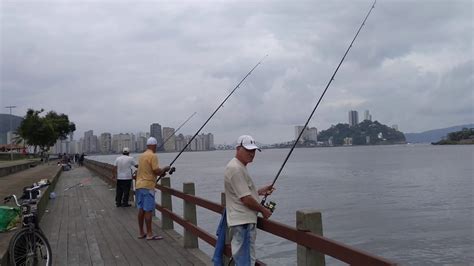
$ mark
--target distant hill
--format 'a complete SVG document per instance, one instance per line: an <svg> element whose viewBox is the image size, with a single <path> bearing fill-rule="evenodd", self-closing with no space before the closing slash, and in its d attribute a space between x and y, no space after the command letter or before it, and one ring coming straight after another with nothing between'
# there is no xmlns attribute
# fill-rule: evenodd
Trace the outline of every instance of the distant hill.
<svg viewBox="0 0 474 266"><path fill-rule="evenodd" d="M447 128L437 129L427 131L418 133L405 133L405 137L407 142L412 143L427 143L436 142L440 140L445 137L449 133L459 131L463 129L464 128L474 128L474 124L467 124L463 125L460 125Z"/></svg>
<svg viewBox="0 0 474 266"><path fill-rule="evenodd" d="M6 144L7 138L7 132L10 131L10 115L8 114L0 114L0 144ZM11 115L12 120L12 129L15 131L20 125L23 119L23 117L15 116L16 115Z"/></svg>
<svg viewBox="0 0 474 266"><path fill-rule="evenodd" d="M0 114L0 133L7 133L9 130L10 132L10 115L8 114ZM13 130L14 130L19 127L23 119L23 117L12 115L11 114L12 120L12 126Z"/></svg>
<svg viewBox="0 0 474 266"><path fill-rule="evenodd" d="M318 135L318 141L331 143L335 146L344 145L347 138L351 139L351 145L369 145L392 144L396 144L405 143L405 137L403 133L376 121L364 120L364 121L354 126L350 126L349 124L344 124L340 123L325 130L321 131Z"/></svg>

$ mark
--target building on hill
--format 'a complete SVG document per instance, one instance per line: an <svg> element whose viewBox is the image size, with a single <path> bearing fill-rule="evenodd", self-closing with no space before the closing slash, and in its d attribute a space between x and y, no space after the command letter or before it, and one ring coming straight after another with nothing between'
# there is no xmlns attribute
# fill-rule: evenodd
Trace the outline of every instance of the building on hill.
<svg viewBox="0 0 474 266"><path fill-rule="evenodd" d="M350 126L354 126L358 124L359 122L358 116L358 112L354 110L350 110L352 111L349 111L348 115L349 119L349 124Z"/></svg>
<svg viewBox="0 0 474 266"><path fill-rule="evenodd" d="M369 110L365 110L364 115L364 120L372 121L372 116L369 112Z"/></svg>

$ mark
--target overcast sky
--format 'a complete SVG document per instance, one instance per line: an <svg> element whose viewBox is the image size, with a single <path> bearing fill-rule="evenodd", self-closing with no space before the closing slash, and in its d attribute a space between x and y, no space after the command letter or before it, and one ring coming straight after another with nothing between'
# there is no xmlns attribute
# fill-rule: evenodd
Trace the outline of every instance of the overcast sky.
<svg viewBox="0 0 474 266"><path fill-rule="evenodd" d="M294 139L294 126L304 124L359 26L372 4L372 0L306 1L26 1L1 0L1 85L0 98L3 106L16 105L15 115L24 116L28 108L51 110L67 114L77 127L76 140L87 130L94 129L94 134L149 131L149 125L154 122L175 128L194 112L198 113L180 132L193 135L240 80L265 54L269 55L219 111L202 131L214 133L216 143L232 143L241 134L252 134L259 142L272 143ZM473 72L473 0L423 0L411 1L379 0L309 125L322 130L340 122L348 123L348 110L357 110L361 119L365 110L370 110L374 120L388 125L397 124L402 132L414 132L474 122Z"/></svg>

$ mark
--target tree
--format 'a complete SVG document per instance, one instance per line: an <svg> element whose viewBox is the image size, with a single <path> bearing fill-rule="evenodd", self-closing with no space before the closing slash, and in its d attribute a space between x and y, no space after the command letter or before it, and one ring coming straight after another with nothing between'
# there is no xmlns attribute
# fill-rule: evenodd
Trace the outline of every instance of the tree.
<svg viewBox="0 0 474 266"><path fill-rule="evenodd" d="M64 114L58 114L54 111L50 111L44 116L39 116L45 109L38 110L28 109L27 113L24 118L24 119L17 130L17 135L19 135L21 139L25 140L26 144L34 147L35 154L38 146L43 151L49 150L49 147L53 146L58 139L63 139L67 138L67 135L75 131L76 128L74 123L70 122L68 116Z"/></svg>

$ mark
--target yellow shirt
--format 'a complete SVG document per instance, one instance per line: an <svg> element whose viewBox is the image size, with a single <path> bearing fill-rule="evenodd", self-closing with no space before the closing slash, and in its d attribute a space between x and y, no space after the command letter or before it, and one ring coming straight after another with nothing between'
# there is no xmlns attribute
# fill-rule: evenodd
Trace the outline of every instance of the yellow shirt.
<svg viewBox="0 0 474 266"><path fill-rule="evenodd" d="M138 166L136 182L136 189L144 188L149 189L154 189L156 181L156 176L154 172L159 169L159 165L158 158L154 152L148 149L139 157Z"/></svg>

